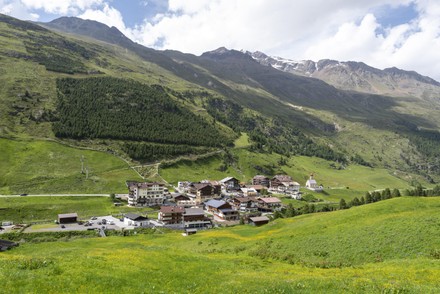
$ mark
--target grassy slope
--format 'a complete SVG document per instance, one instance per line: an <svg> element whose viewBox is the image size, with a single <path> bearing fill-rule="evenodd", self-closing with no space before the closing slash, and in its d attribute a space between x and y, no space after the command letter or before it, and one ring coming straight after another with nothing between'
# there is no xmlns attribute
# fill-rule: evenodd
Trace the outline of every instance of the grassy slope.
<svg viewBox="0 0 440 294"><path fill-rule="evenodd" d="M133 292L179 292L204 293L208 292L239 293L315 293L319 292L332 293L437 293L440 288L440 264L432 253L439 250L440 237L438 230L440 219L437 214L440 204L440 198L399 198L342 211L301 216L285 220L280 220L260 228L245 226L200 232L194 236L183 238L179 233L87 239L64 242L36 244L22 244L19 248L0 254L0 281L5 288L17 292L104 292L108 293Z"/></svg>
<svg viewBox="0 0 440 294"><path fill-rule="evenodd" d="M0 59L0 80L3 86L0 90L0 135L19 137L53 137L50 123L36 123L29 119L29 114L42 109L54 109L56 97L55 78L66 75L47 71L38 63L6 57ZM131 78L148 84L159 83L179 91L200 89L200 87L183 80L172 73L142 59L133 53L122 48L80 37L72 36L68 38L75 39L83 46L97 52L98 56L85 62L88 67L97 69L109 76ZM399 136L391 134L385 139L381 139L385 132L377 130L371 132L369 127L361 124L350 123L323 111L313 111L308 108L307 113L320 117L330 123L346 124L344 130L337 135L335 145L347 150L351 154L359 153L369 161L381 164L376 157L380 156L384 158L383 164L394 166L398 165L400 151L395 152L397 146L408 148L407 144ZM309 172L314 171L318 180L327 186L348 186L352 189L363 190L387 187L405 187L405 184L386 174L385 170L378 169L374 171L360 167L345 173L320 167L316 168L307 163L308 159L298 166L277 168L273 172L287 172L303 185ZM280 156L272 155L254 155L245 150L236 150L239 160L236 166L231 167L224 173L217 170L221 163L219 158L189 165L182 164L176 169L169 168L161 171L165 179L174 183L181 179L198 180L208 178L220 179L231 174L245 182L258 172L254 165L274 165ZM31 184L32 188L45 192L53 188L55 192L107 192L123 186L110 183L120 176L118 180L122 182L127 178L133 178L131 171L117 171L101 174L94 182L84 183L81 177L57 173L49 175L53 181L46 179L40 184L38 180L38 169L31 179L36 181ZM16 32L1 22L0 28L6 35L0 37L1 44L0 51L4 53L12 50L23 53L27 53L20 38L13 37ZM5 188L5 181L10 185L15 185L10 181L16 178L18 182L26 171L21 170L17 176L2 177L0 171L0 193L21 192L21 187ZM27 108L11 119L7 113L13 104ZM246 147L248 143L246 133L235 141L236 147ZM30 101L23 101L18 95L23 95L27 89L34 98ZM98 141L87 145L93 148L102 148ZM204 110L188 108L192 111L206 115ZM47 162L35 160L34 164L44 166ZM6 141L0 140L0 149L10 148L1 144ZM230 129L224 128L225 133L231 135ZM347 179L351 174L355 175L356 179ZM118 150L110 141L110 148ZM66 190L66 186L73 186L73 190ZM290 160L289 165L296 164L294 160ZM357 139L353 140L353 134L357 134ZM106 60L107 64L98 61ZM325 142L332 139L321 139ZM74 75L79 78L84 76ZM411 176L405 179L411 180Z"/></svg>
<svg viewBox="0 0 440 294"><path fill-rule="evenodd" d="M291 176L303 186L311 173L315 175L316 180L327 188L344 189L348 188L359 191L367 191L389 187L404 188L409 187L406 182L394 176L384 169L376 168L371 168L358 165L350 165L344 169L338 170L331 166L332 162L317 158L299 156L288 159L287 165L279 166L278 162L282 156L275 154L263 154L251 152L246 149L236 149L232 151L238 158L238 162L224 173L217 170L222 163L220 156L217 156L196 161L188 161L180 162L172 166L160 169L160 173L168 182L173 183L182 180L222 179L228 175L232 175L245 182L250 181L254 175L261 173L256 169L256 165L267 169L271 169L273 173L286 173Z"/></svg>
<svg viewBox="0 0 440 294"><path fill-rule="evenodd" d="M114 156L101 152L71 148L57 143L45 141L17 141L5 139L0 139L2 150L0 154L0 165L8 169L0 169L0 194L23 193L114 193L126 192L125 179L141 179L123 160ZM89 178L87 179L81 172L81 156L84 156L85 166L89 166Z"/></svg>
<svg viewBox="0 0 440 294"><path fill-rule="evenodd" d="M93 216L114 215L126 212L138 213L143 214L151 211L151 208L133 208L126 206L115 207L112 200L108 197L82 197L78 196L66 197L29 197L0 197L0 221L12 221L15 223L23 223L49 221L56 219L57 214L62 213L77 212L80 219L86 219Z"/></svg>

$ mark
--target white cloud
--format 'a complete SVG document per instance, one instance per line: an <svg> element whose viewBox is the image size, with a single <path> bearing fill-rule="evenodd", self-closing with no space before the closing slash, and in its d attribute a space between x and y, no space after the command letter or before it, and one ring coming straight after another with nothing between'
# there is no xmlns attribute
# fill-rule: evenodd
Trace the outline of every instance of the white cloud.
<svg viewBox="0 0 440 294"><path fill-rule="evenodd" d="M322 0L298 1L282 0L215 0L211 1L201 0L169 0L169 11L158 20L146 20L144 24L136 27L138 41L153 47L160 38L166 40L160 48L171 48L194 53L199 53L222 46L255 50L278 52L287 52L286 48L291 47L293 51L305 43L318 37L329 36L324 33L335 32L340 23L361 19L370 8L378 5L402 3L407 3L409 0L362 0L356 1L336 0L332 1Z"/></svg>
<svg viewBox="0 0 440 294"><path fill-rule="evenodd" d="M47 13L64 15L69 14L76 14L89 8L103 3L103 0L21 0L24 6L30 9L42 9Z"/></svg>
<svg viewBox="0 0 440 294"><path fill-rule="evenodd" d="M432 0L360 0L356 1L338 0L317 0L301 1L279 0L168 0L169 8L168 12L153 19L145 20L143 24L130 29L130 35L134 40L147 46L162 49L173 49L198 54L223 46L236 49L257 50L270 54L295 59L318 59L329 58L341 60L357 60L381 68L392 66L413 70L440 80L440 58L438 44L440 13L438 1ZM374 14L375 9L386 7L393 8L414 3L420 17L411 23L390 27L381 27Z"/></svg>
<svg viewBox="0 0 440 294"><path fill-rule="evenodd" d="M440 3L436 0L307 0L302 1L280 0L168 0L168 6L161 0L137 0L146 5L144 9L153 9L159 1L162 8L168 7L168 11L156 15L133 27L126 27L122 13L108 3L124 0L0 0L0 11L23 19L37 19L40 12L64 15L74 15L82 18L95 20L116 27L130 38L146 46L161 49L171 49L198 54L223 46L236 49L257 50L270 54L295 59L321 59L326 58L362 61L373 66L381 68L393 66L416 71L440 80ZM389 27L383 27L376 18L391 8L397 6L414 4L419 16L410 23ZM131 15L123 15L127 19Z"/></svg>
<svg viewBox="0 0 440 294"><path fill-rule="evenodd" d="M336 33L309 46L303 56L314 60L325 58L341 60L350 60L363 61L373 66L380 68L395 66L408 70L415 70L422 74L427 75L440 80L440 27L440 3L433 1L417 1L416 6L419 13L418 17L410 23L401 25L386 29L384 34L378 34L376 29L380 27L373 15L368 14L358 26L353 22L341 24Z"/></svg>
<svg viewBox="0 0 440 294"><path fill-rule="evenodd" d="M18 18L26 20L37 20L39 17L39 15L35 13L30 13L28 10L20 1L16 0L0 0L0 13L12 16Z"/></svg>
<svg viewBox="0 0 440 294"><path fill-rule="evenodd" d="M120 30L124 33L131 33L127 29L124 22L122 14L116 9L112 7L105 3L101 9L88 9L78 16L79 17L85 19L94 20L105 24L109 26L114 26ZM130 35L127 36L130 37Z"/></svg>

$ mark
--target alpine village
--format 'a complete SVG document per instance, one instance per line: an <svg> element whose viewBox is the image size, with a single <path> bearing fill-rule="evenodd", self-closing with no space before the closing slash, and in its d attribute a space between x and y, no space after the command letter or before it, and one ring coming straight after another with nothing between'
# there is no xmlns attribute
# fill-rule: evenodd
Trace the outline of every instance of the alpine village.
<svg viewBox="0 0 440 294"><path fill-rule="evenodd" d="M155 50L134 42L117 29L96 21L72 17L61 17L49 22L25 21L0 13L0 293L440 293L440 115L440 82L416 72L396 68L378 69L361 62L328 60L312 61L294 61L256 51L234 50L223 47L197 55L171 50Z"/></svg>

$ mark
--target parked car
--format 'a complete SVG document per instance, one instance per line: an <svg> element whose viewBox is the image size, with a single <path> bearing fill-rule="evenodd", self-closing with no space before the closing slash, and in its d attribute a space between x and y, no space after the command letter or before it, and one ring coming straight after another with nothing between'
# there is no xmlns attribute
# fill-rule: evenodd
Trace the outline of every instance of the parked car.
<svg viewBox="0 0 440 294"><path fill-rule="evenodd" d="M65 225L61 225L61 228L65 228Z"/></svg>
<svg viewBox="0 0 440 294"><path fill-rule="evenodd" d="M94 216L90 219L95 220L98 218Z"/></svg>

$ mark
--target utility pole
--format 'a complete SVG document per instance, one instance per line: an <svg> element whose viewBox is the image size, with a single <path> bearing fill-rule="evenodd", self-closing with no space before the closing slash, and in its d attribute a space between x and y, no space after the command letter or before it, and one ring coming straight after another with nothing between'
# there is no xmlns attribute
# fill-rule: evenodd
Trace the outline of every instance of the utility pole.
<svg viewBox="0 0 440 294"><path fill-rule="evenodd" d="M81 160L80 158L81 164L81 174L84 174L84 157L85 156L81 155Z"/></svg>

